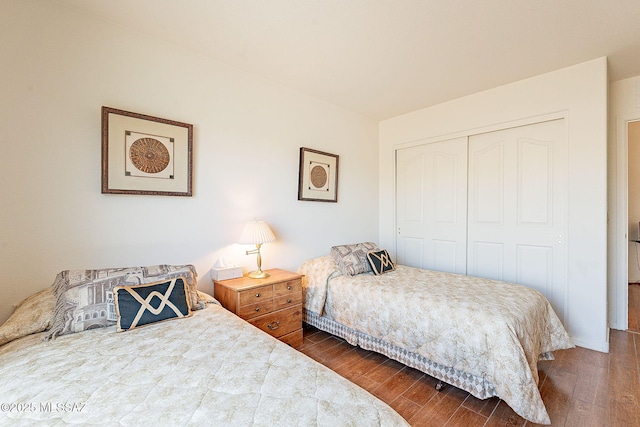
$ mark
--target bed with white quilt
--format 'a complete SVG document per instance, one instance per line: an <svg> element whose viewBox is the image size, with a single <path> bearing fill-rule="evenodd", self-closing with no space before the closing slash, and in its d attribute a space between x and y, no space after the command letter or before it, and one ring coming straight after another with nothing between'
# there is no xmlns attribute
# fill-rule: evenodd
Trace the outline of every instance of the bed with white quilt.
<svg viewBox="0 0 640 427"><path fill-rule="evenodd" d="M123 269L65 271L59 274L53 288L37 293L23 302L0 330L0 425L91 425L172 426L195 425L255 426L405 426L407 422L387 405L337 374L230 313L196 288L195 271L192 266L154 266ZM113 317L109 311L115 304L116 313Z"/></svg>
<svg viewBox="0 0 640 427"><path fill-rule="evenodd" d="M536 290L519 285L468 276L419 269L391 263L387 252L380 250L372 243L333 247L330 255L306 261L298 270L304 276L303 283L304 303L303 318L306 323L343 338L351 344L378 352L464 390L481 399L497 396L503 400L519 415L534 423L549 424L550 420L538 389L537 361L553 359L552 351L574 347L572 341L546 298Z"/></svg>

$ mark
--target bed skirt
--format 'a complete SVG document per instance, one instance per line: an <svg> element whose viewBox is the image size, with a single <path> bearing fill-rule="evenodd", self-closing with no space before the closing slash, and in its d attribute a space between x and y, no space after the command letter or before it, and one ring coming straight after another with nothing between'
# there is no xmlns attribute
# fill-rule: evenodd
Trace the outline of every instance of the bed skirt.
<svg viewBox="0 0 640 427"><path fill-rule="evenodd" d="M374 337L357 331L311 311L303 309L303 321L321 330L346 340L349 344L382 354L405 365L418 370L444 382L466 391L479 399L483 399L498 396L493 385L484 379L434 362L422 356L393 345Z"/></svg>

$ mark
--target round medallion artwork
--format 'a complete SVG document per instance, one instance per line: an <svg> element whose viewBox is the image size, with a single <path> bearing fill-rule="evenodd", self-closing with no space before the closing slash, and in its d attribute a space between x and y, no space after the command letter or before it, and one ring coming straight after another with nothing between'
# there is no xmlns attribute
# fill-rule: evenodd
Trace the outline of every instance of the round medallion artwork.
<svg viewBox="0 0 640 427"><path fill-rule="evenodd" d="M165 145L156 139L152 138L140 138L132 143L129 152L130 159L134 166L141 171L146 173L153 174L163 171L170 164L170 154Z"/></svg>
<svg viewBox="0 0 640 427"><path fill-rule="evenodd" d="M318 166L314 166L310 172L310 181L314 188L321 188L325 186L327 182L328 177L325 168Z"/></svg>

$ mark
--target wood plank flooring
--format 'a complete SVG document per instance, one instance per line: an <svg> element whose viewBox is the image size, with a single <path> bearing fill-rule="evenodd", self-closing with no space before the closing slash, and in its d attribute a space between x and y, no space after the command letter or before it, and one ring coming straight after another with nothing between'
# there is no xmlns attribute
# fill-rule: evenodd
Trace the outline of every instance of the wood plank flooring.
<svg viewBox="0 0 640 427"><path fill-rule="evenodd" d="M524 420L502 401L496 398L480 400L457 388L447 385L439 392L435 391L436 379L378 354L352 346L341 339L306 325L304 333L304 341L299 350L365 389L390 405L413 426L462 426L466 427L485 426L536 426ZM602 426L640 426L640 381L639 364L640 334L612 330L610 337L610 353L606 354L578 347L573 349L554 352L556 360L539 362L540 383L539 387L553 426L581 427Z"/></svg>

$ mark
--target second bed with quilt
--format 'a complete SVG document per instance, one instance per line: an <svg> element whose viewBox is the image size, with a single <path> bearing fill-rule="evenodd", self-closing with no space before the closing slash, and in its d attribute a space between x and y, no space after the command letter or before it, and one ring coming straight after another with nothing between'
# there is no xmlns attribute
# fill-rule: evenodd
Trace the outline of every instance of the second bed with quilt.
<svg viewBox="0 0 640 427"><path fill-rule="evenodd" d="M462 389L481 399L497 396L524 418L535 423L549 424L550 420L539 392L537 362L554 358L551 351L573 347L572 341L546 298L538 291L519 285L474 277L419 269L400 265L384 274L376 275L372 272L349 274L341 270L331 255L306 261L297 272L304 274L303 287L305 297L304 318L307 323L345 339L348 343L378 352Z"/></svg>

